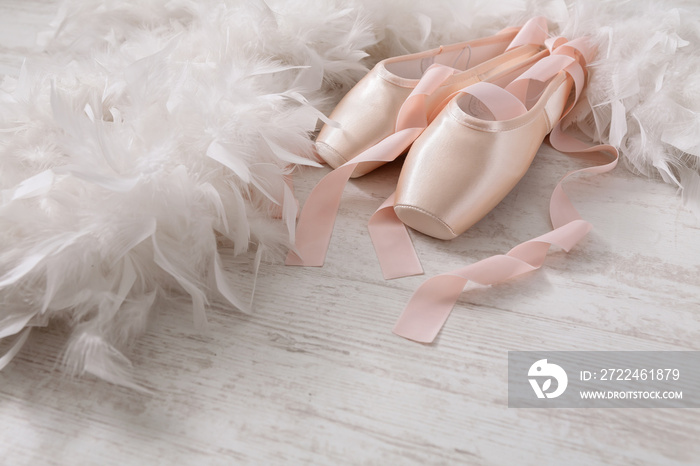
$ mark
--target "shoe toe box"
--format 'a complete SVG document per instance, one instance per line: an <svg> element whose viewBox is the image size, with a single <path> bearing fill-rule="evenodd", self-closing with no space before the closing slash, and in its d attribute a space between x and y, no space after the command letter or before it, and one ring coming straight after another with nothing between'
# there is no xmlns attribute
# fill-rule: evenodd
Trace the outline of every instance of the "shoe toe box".
<svg viewBox="0 0 700 466"><path fill-rule="evenodd" d="M448 224L437 216L422 208L413 205L401 204L394 205L394 210L398 218L406 225L424 234L439 239L447 240L456 238L458 235Z"/></svg>

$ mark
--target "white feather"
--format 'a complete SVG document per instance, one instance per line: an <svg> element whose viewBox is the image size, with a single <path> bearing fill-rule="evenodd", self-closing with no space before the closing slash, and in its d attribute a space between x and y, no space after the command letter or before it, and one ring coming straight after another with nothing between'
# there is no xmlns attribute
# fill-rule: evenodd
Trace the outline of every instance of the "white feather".
<svg viewBox="0 0 700 466"><path fill-rule="evenodd" d="M627 132L627 122L625 114L625 106L618 100L616 100L611 103L611 119L609 135L610 142L613 146L618 147L621 145L623 139Z"/></svg>
<svg viewBox="0 0 700 466"><path fill-rule="evenodd" d="M681 179L680 182L683 187L682 194L682 198L685 205L693 211L698 219L700 219L700 174L693 170L688 168L683 168L679 170Z"/></svg>
<svg viewBox="0 0 700 466"><path fill-rule="evenodd" d="M54 181L54 172L51 170L46 170L23 181L13 189L9 190L3 191L3 204L12 201L22 199L26 199L47 193Z"/></svg>
<svg viewBox="0 0 700 466"><path fill-rule="evenodd" d="M248 165L245 159L237 155L236 155L217 141L213 141L206 150L206 155L212 159L224 165L235 173L245 184L250 183L251 177Z"/></svg>

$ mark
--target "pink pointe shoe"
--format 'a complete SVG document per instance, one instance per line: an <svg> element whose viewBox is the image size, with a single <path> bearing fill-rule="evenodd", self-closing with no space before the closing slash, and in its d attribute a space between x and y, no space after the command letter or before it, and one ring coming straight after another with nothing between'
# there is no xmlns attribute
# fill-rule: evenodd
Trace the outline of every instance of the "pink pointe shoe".
<svg viewBox="0 0 700 466"><path fill-rule="evenodd" d="M479 83L466 88L453 98L414 143L408 153L398 181L394 206L395 213L404 224L427 235L441 239L452 239L464 232L488 213L509 193L526 172L544 139L577 98L583 84L585 74L582 54L586 51L582 40L565 43L510 83ZM574 76L580 76L579 86L574 86Z"/></svg>
<svg viewBox="0 0 700 466"><path fill-rule="evenodd" d="M445 81L427 98L426 107L430 111L449 95L464 87L477 82L488 80L538 54L547 36L547 21L540 17L531 20L522 28L508 28L493 36L442 47L423 52L386 59L380 62L346 94L330 115L330 119L339 123L339 127L324 125L316 140L316 149L319 156L333 168L337 168L372 146L394 133L399 110L428 68L435 63L452 67L455 74ZM364 162L356 167L350 177L363 176L386 162Z"/></svg>

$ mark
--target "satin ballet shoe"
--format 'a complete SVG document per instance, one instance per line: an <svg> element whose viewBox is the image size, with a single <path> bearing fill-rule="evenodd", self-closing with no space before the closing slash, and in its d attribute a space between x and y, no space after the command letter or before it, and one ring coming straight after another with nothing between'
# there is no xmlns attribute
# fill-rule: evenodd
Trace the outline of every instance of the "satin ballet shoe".
<svg viewBox="0 0 700 466"><path fill-rule="evenodd" d="M468 85L490 79L538 54L547 37L547 20L538 16L530 20L521 28L509 28L493 36L442 47L424 52L386 59L380 62L348 92L329 116L340 126L324 125L316 140L316 149L319 156L333 168L339 167L395 132L399 109L431 64L441 64L455 68L455 74L448 79L427 99L426 106L430 111L451 94ZM386 162L364 162L356 167L350 177L354 178L364 175Z"/></svg>
<svg viewBox="0 0 700 466"><path fill-rule="evenodd" d="M585 82L585 57L590 54L582 39L559 45L550 56L543 59L510 83L479 83L463 89L452 99L413 144L408 153L399 178L394 203L394 213L405 225L430 236L441 239L452 239L464 232L491 211L513 188L526 172L544 139L576 100Z"/></svg>

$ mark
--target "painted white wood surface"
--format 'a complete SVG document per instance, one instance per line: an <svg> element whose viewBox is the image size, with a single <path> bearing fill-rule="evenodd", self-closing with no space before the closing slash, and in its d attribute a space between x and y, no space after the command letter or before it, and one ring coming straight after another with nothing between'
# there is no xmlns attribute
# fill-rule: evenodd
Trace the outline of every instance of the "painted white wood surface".
<svg viewBox="0 0 700 466"><path fill-rule="evenodd" d="M15 361L0 376L0 463L5 464L502 464L699 464L700 413L694 409L508 409L507 404L507 350L700 350L700 222L683 207L671 186L638 178L619 166L613 173L570 183L568 191L584 218L595 224L594 232L570 253L552 252L543 269L501 286L465 291L435 345L419 345L394 336L390 330L411 293L425 278L506 250L516 244L548 230L547 200L559 176L582 163L544 147L523 181L490 215L459 238L447 243L414 233L413 237L427 275L386 282L382 279L364 224L379 202L391 192L399 165L388 166L352 183L346 191L325 268L284 268L280 259L264 264L258 282L256 314L248 317L226 309L212 309L208 335L195 334L188 313L165 301L152 331L138 342L131 354L138 375L155 393L144 395L89 378L68 379L54 366L66 334L59 328L37 330ZM49 0L4 0L0 5L0 73L17 70L37 31L50 20L57 4ZM297 177L299 197L303 200L325 170L308 170ZM242 288L250 287L250 270L240 267Z"/></svg>

